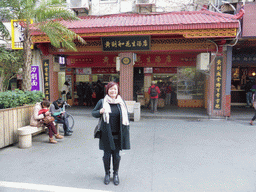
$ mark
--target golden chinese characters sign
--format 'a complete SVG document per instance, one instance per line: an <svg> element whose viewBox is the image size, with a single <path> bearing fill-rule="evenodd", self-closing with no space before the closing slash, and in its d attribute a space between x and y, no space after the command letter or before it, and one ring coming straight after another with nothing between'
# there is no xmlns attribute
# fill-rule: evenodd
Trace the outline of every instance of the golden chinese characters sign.
<svg viewBox="0 0 256 192"><path fill-rule="evenodd" d="M223 57L221 56L217 56L215 60L215 73L214 90L214 109L217 110L221 110L222 102L222 71Z"/></svg>
<svg viewBox="0 0 256 192"><path fill-rule="evenodd" d="M101 39L102 41L103 51L121 51L140 50L150 50L150 36L121 36L119 37L102 37Z"/></svg>
<svg viewBox="0 0 256 192"><path fill-rule="evenodd" d="M49 60L43 60L43 66L44 80L44 84L45 98L48 100L50 100L50 89L49 74Z"/></svg>

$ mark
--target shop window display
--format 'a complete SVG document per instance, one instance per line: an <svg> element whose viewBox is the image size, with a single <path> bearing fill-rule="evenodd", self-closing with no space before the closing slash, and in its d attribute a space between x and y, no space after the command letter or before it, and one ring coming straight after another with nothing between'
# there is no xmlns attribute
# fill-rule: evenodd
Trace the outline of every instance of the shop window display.
<svg viewBox="0 0 256 192"><path fill-rule="evenodd" d="M197 72L195 67L181 67L183 68L178 68L177 73L177 99L180 100L203 100L204 98L204 78L203 74L198 71Z"/></svg>
<svg viewBox="0 0 256 192"><path fill-rule="evenodd" d="M97 82L98 80L105 84L106 83L110 82L111 81L117 81L119 79L119 75L117 74L96 74L98 75L94 74L96 75L92 75L92 82Z"/></svg>

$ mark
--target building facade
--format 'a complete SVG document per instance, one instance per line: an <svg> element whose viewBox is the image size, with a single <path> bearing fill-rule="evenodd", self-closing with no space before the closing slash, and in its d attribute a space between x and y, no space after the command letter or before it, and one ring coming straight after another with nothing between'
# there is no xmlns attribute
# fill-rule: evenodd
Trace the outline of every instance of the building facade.
<svg viewBox="0 0 256 192"><path fill-rule="evenodd" d="M231 63L235 63L234 51L244 44L241 37L234 47L233 42L237 39L244 24L241 20L243 13L239 13L242 3L234 2L224 3L218 0L208 1L199 0L194 2L188 1L148 0L124 1L114 0L76 1L75 5L71 0L67 1L73 10L81 17L81 21L64 24L69 28L75 31L87 41L86 45L77 44L78 52L70 52L64 49L57 49L51 46L47 37L34 33L35 48L41 52L43 89L51 102L59 97L61 88L65 80L70 81L72 89L72 104L78 104L77 87L79 82L93 83L99 81L106 83L111 80L119 80L121 88L121 93L126 100L136 100L146 106L149 100L148 89L152 81L156 81L161 87L168 83L172 84L172 104L181 107L205 107L209 116L230 116L230 107L235 97L231 85L232 75L235 70ZM65 58L66 64L59 64L59 57ZM159 105L164 107L164 94ZM252 38L245 43L253 46ZM252 1L244 4L254 4ZM227 13L222 15L221 11ZM125 66L124 61L128 62Z"/></svg>
<svg viewBox="0 0 256 192"><path fill-rule="evenodd" d="M64 49L57 49L50 46L47 37L34 33L34 41L36 45L43 53L43 65L49 66L49 79L53 82L58 82L58 72L54 72L54 56L64 56L66 59L65 75L72 85L72 101L76 104L77 83L82 82L94 82L99 80L104 83L106 83L111 80L119 79L121 89L121 93L125 100L137 100L144 104L148 103L149 97L147 91L152 81L156 81L161 88L167 83L171 83L173 90L172 102L181 107L203 107L207 108L208 114L212 116L230 116L230 92L228 92L227 79L230 63L228 66L228 49L222 46L226 43L226 38L235 38L239 27L238 19L230 15L212 12L205 9L198 11L190 11L165 13L138 14L136 13L81 17L81 21L63 24L75 31L87 41L86 45L78 45L78 52L70 52ZM209 61L202 71L196 69L198 60L203 59L201 53L205 53ZM58 89L50 82L50 100L56 99L59 95ZM117 58L120 58L120 72L118 72L117 65Z"/></svg>

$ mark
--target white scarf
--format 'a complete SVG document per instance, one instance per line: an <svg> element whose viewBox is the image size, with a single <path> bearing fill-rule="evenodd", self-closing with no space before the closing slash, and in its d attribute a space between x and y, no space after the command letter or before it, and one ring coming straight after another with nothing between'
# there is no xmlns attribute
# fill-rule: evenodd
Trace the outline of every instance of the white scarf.
<svg viewBox="0 0 256 192"><path fill-rule="evenodd" d="M103 114L103 118L104 122L108 123L109 125L109 113L111 113L111 109L110 104L120 104L122 116L122 124L125 125L129 125L128 115L128 111L126 106L123 100L119 94L116 99L113 99L107 95L106 95L103 100L103 107L105 110L105 112Z"/></svg>

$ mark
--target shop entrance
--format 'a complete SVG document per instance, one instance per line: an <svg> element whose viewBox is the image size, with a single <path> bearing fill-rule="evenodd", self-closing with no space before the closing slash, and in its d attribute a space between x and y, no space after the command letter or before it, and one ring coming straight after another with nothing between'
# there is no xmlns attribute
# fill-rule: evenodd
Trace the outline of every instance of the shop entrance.
<svg viewBox="0 0 256 192"><path fill-rule="evenodd" d="M157 73L153 75L153 81L155 81L158 86L159 87L161 92L159 96L159 107L163 107L176 106L177 104L177 74L157 74Z"/></svg>
<svg viewBox="0 0 256 192"><path fill-rule="evenodd" d="M144 91L144 68L142 67L134 67L134 77L133 81L134 79L133 99L134 101L138 101L138 95L143 95Z"/></svg>

